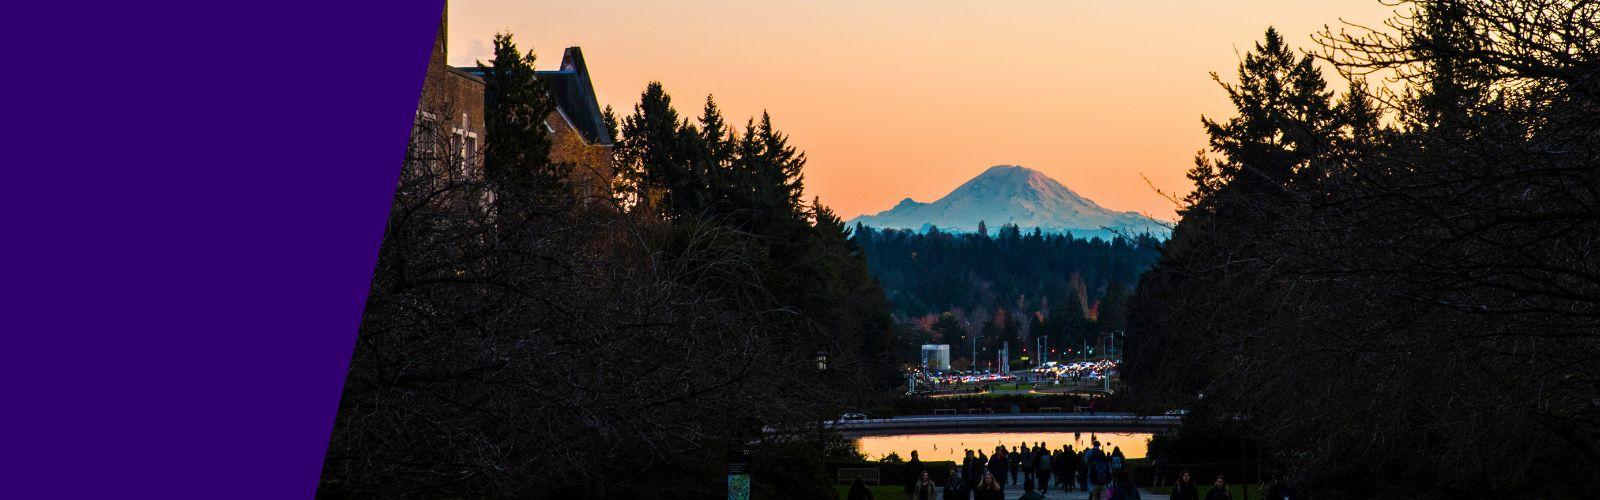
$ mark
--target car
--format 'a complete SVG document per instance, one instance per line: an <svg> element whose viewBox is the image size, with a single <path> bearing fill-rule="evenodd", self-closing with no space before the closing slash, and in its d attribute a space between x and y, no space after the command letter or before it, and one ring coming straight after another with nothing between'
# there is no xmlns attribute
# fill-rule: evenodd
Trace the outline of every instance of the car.
<svg viewBox="0 0 1600 500"><path fill-rule="evenodd" d="M1176 416L1181 417L1189 415L1189 411L1185 409L1173 409L1165 412L1164 415L1167 416Z"/></svg>
<svg viewBox="0 0 1600 500"><path fill-rule="evenodd" d="M845 413L838 419L841 421L857 421L866 420L866 415L861 413Z"/></svg>

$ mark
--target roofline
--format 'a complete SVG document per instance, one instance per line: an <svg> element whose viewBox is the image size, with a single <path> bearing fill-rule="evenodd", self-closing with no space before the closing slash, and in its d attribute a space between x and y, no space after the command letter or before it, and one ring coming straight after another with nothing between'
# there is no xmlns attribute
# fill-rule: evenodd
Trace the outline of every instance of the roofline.
<svg viewBox="0 0 1600 500"><path fill-rule="evenodd" d="M485 82L482 77L467 70L453 66L445 65L447 70L453 73L470 79L477 82L481 83Z"/></svg>

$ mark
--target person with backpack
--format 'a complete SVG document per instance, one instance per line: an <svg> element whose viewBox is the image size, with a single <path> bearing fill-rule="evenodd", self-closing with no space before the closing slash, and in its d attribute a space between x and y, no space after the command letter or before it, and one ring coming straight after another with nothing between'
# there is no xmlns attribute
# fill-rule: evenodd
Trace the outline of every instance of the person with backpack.
<svg viewBox="0 0 1600 500"><path fill-rule="evenodd" d="M1040 494L1048 494L1049 483L1052 472L1052 458L1050 454L1047 450L1041 449L1038 454L1038 463L1036 464L1034 474L1036 478L1036 483L1039 487Z"/></svg>
<svg viewBox="0 0 1600 500"><path fill-rule="evenodd" d="M1114 447L1110 457L1112 469L1113 473L1123 470L1124 464L1124 456L1119 447Z"/></svg>
<svg viewBox="0 0 1600 500"><path fill-rule="evenodd" d="M1100 450L1098 441L1096 442L1092 459L1090 460L1089 479L1092 499L1104 498L1107 486L1112 481L1112 472L1110 464L1110 458Z"/></svg>

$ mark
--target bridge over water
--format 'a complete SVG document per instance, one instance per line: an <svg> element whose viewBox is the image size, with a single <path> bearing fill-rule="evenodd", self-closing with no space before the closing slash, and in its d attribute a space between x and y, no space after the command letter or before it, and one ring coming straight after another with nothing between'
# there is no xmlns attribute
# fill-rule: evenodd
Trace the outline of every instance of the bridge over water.
<svg viewBox="0 0 1600 500"><path fill-rule="evenodd" d="M894 434L951 432L1068 431L1131 432L1161 432L1179 427L1180 416L1140 416L1129 413L1099 413L1092 415L1080 413L1055 414L1037 413L1033 414L974 414L902 416L889 418L840 421L828 423L847 437Z"/></svg>

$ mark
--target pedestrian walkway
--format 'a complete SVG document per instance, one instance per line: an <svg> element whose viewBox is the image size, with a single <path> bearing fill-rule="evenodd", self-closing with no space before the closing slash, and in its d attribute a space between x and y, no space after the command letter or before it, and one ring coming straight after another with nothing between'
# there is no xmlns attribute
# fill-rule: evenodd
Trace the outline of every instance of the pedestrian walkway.
<svg viewBox="0 0 1600 500"><path fill-rule="evenodd" d="M1045 498L1053 500L1088 500L1089 493L1080 489L1076 489L1072 491L1062 491L1057 489L1053 483L1051 489L1048 493L1044 493ZM1008 500L1013 500L1025 493L1019 477L1018 483L1007 483L1005 486L1005 498ZM1148 489L1140 488L1140 499L1145 500L1157 499L1161 498L1150 492Z"/></svg>

